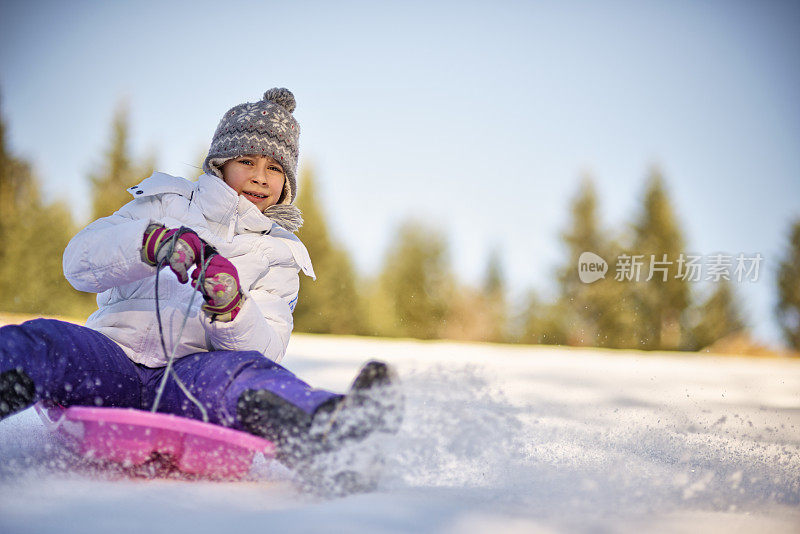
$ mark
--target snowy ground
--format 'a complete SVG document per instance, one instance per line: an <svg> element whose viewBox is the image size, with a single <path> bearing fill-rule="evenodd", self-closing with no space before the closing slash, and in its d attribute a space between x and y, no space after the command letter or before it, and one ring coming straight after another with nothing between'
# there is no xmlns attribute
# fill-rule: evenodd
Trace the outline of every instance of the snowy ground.
<svg viewBox="0 0 800 534"><path fill-rule="evenodd" d="M317 386L344 390L362 361L377 357L397 364L407 396L406 420L397 438L387 442L387 468L378 492L339 498L321 498L299 492L288 471L264 461L256 464L249 482L225 483L127 479L64 468L69 462L30 410L0 422L0 532L109 532L188 531L194 534L244 531L373 532L800 532L800 361L533 347L377 340L294 335L284 364Z"/></svg>

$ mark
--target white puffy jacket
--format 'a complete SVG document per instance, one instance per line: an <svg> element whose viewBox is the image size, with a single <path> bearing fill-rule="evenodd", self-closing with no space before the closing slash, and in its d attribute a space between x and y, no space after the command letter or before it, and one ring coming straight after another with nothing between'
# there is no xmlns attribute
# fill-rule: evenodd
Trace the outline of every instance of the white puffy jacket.
<svg viewBox="0 0 800 534"><path fill-rule="evenodd" d="M285 353L293 325L292 313L298 296L300 270L311 277L315 277L307 250L296 236L276 224L217 177L203 174L196 183L161 173L154 174L129 190L135 198L112 215L93 222L75 236L64 251L63 265L66 278L78 290L97 293L98 310L89 317L86 326L101 332L117 343L133 361L152 367L166 365L156 318L154 293L156 269L141 260L142 235L151 222L163 223L167 228L189 227L231 261L237 269L245 299L239 315L231 322L211 322L201 310L202 296L196 293L183 334L177 337L194 290L189 284L180 284L172 271L166 267L159 273L159 298L164 338L168 351L175 349L176 357L211 350L254 350L279 363Z"/></svg>

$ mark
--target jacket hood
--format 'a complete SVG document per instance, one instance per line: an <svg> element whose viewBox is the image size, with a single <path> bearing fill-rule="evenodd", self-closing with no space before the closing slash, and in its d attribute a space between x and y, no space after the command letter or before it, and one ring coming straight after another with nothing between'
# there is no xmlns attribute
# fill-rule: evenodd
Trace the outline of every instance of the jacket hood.
<svg viewBox="0 0 800 534"><path fill-rule="evenodd" d="M199 202L203 211L212 221L227 224L230 218L236 216L247 219L247 231L270 231L273 223L292 233L296 232L303 224L302 214L296 206L288 204L271 205L262 214L254 204L238 194L221 179L211 174L202 174L196 183L164 173L156 172L139 184L127 190L136 198L142 195L152 195L166 193L176 193Z"/></svg>
<svg viewBox="0 0 800 534"><path fill-rule="evenodd" d="M195 203L207 219L227 229L226 242L232 242L235 234L258 233L267 233L272 236L281 238L290 249L297 263L306 275L316 278L307 250L300 240L294 235L293 231L271 217L264 214L251 202L239 195L220 179L213 175L205 174L200 176L196 183L164 173L157 172L136 185L127 190L136 198L169 193L178 194ZM297 208L283 205L282 207Z"/></svg>

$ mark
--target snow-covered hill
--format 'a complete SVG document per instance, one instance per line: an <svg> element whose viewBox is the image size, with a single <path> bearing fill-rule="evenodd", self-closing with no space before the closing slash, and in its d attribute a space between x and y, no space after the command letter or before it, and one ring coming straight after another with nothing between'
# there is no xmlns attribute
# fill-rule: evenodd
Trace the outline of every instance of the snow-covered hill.
<svg viewBox="0 0 800 534"><path fill-rule="evenodd" d="M373 357L388 360L398 366L407 396L407 417L399 436L387 442L387 468L378 492L341 498L321 498L298 492L288 471L265 461L256 463L249 482L225 483L122 479L68 469L69 460L51 440L31 409L0 423L0 532L219 532L592 532L800 532L800 361L555 348L403 341L294 335L284 364L319 387L345 389L361 362Z"/></svg>

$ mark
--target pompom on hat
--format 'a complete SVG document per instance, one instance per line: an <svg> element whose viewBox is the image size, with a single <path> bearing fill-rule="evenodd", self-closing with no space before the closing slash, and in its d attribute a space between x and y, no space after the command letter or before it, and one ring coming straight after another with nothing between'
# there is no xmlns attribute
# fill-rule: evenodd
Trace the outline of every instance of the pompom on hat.
<svg viewBox="0 0 800 534"><path fill-rule="evenodd" d="M295 200L297 193L296 175L299 152L299 125L292 114L296 107L294 94L286 88L272 88L265 92L262 101L237 105L224 114L214 134L209 152L203 164L203 172L222 178L221 166L230 159L250 154L270 156L282 165L286 177L284 191L278 204L267 209L264 214L271 216L269 212L286 211L279 209L281 205L285 208Z"/></svg>

